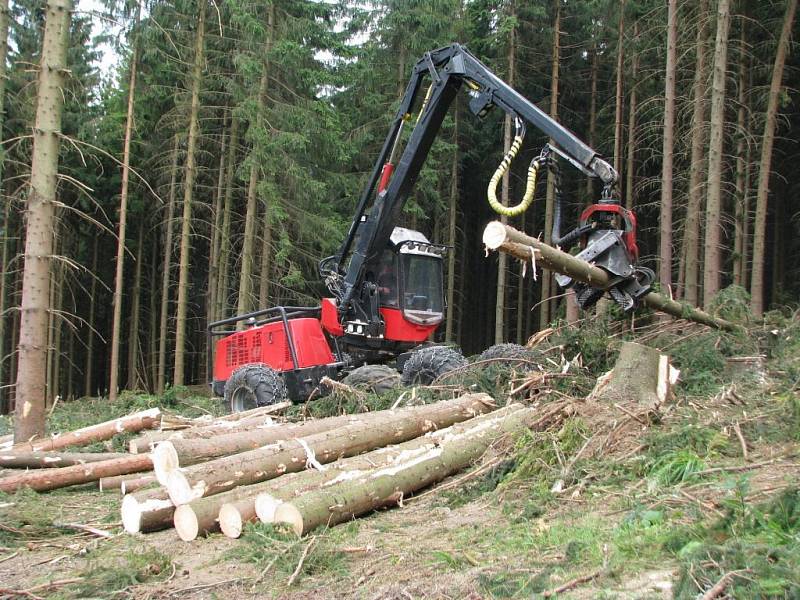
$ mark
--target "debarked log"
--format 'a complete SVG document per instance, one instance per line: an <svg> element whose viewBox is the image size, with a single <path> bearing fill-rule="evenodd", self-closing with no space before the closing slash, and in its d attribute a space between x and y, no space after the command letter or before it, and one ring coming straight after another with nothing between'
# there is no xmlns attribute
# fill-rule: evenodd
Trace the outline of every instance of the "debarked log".
<svg viewBox="0 0 800 600"><path fill-rule="evenodd" d="M221 493L241 485L247 485L274 478L287 473L301 471L309 464L326 464L347 456L353 456L377 448L409 440L434 430L443 428L493 410L497 405L487 394L467 394L456 399L422 406L382 411L382 418L348 424L333 430L302 438L288 440L170 472L166 487L175 506L185 504L197 498Z"/></svg>

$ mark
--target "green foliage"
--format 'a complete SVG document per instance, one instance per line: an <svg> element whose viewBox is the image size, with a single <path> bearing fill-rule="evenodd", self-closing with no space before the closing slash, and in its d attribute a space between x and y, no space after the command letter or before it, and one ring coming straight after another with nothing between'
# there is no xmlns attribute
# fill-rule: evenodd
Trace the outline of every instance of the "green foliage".
<svg viewBox="0 0 800 600"><path fill-rule="evenodd" d="M288 579L296 568L308 544L313 543L303 562L300 577L316 576L324 574L343 575L347 573L347 564L345 555L337 550L337 545L358 532L358 522L317 533L315 538L300 538L279 526L266 525L259 523L247 525L240 541L231 551L231 557L244 562L254 563L261 573L261 578L274 579L276 573L282 581Z"/></svg>
<svg viewBox="0 0 800 600"><path fill-rule="evenodd" d="M699 591L698 583L706 590L728 572L737 571L741 576L734 577L726 590L733 598L776 598L797 597L800 593L800 490L794 487L784 491L776 498L764 504L756 505L749 504L744 497L748 486L739 481L732 485L736 490L732 501L726 504L728 516L704 530L702 539L689 541L678 553L681 560L681 570L674 592L676 598L695 598Z"/></svg>
<svg viewBox="0 0 800 600"><path fill-rule="evenodd" d="M675 366L681 370L680 389L690 395L700 396L714 393L722 382L722 377L725 367L724 357L719 348L720 333L708 332L700 335L688 336L678 344L669 347L668 351Z"/></svg>
<svg viewBox="0 0 800 600"><path fill-rule="evenodd" d="M147 545L143 545L137 541L127 538L123 548L116 546L106 548L93 553L87 569L82 574L84 580L70 588L78 598L107 596L145 582L152 582L166 579L171 573L172 561L169 556Z"/></svg>
<svg viewBox="0 0 800 600"><path fill-rule="evenodd" d="M515 460L506 460L494 466L482 475L453 490L447 490L441 493L440 497L449 508L456 508L469 503L479 498L485 494L494 491L504 478L508 474L514 469L515 464Z"/></svg>
<svg viewBox="0 0 800 600"><path fill-rule="evenodd" d="M652 486L672 486L687 482L692 480L697 472L701 471L705 468L705 464L701 458L695 453L690 450L679 450L663 456L654 463L649 474L650 480Z"/></svg>

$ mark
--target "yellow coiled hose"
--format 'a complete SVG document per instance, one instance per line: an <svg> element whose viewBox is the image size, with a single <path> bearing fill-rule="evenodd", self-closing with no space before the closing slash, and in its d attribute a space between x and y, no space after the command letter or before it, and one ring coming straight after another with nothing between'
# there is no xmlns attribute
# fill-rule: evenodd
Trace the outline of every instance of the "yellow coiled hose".
<svg viewBox="0 0 800 600"><path fill-rule="evenodd" d="M504 216L514 217L521 214L528 209L534 198L537 174L540 162L534 158L529 167L525 191L521 201L517 204L512 206L505 206L497 198L497 187L517 154L523 142L524 136L524 131L518 118L517 123L517 132L509 150L506 154L490 180L487 191L488 202L494 211Z"/></svg>

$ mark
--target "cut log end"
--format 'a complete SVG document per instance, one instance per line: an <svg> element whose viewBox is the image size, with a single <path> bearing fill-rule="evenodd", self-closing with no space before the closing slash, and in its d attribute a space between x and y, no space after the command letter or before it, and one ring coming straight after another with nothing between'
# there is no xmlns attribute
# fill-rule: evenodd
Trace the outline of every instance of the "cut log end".
<svg viewBox="0 0 800 600"><path fill-rule="evenodd" d="M503 224L497 221L493 221L486 226L483 235L483 242L486 247L491 250L497 250L507 239L506 229Z"/></svg>
<svg viewBox="0 0 800 600"><path fill-rule="evenodd" d="M256 514L262 523L275 523L275 511L283 502L268 493L260 493L255 500L255 506Z"/></svg>
<svg viewBox="0 0 800 600"><path fill-rule="evenodd" d="M240 512L234 504L224 504L220 509L218 518L221 531L229 538L239 538L242 532L244 523Z"/></svg>
<svg viewBox="0 0 800 600"><path fill-rule="evenodd" d="M199 523L196 515L191 506L187 505L177 506L174 515L174 525L180 539L184 541L193 541L198 537L199 531Z"/></svg>
<svg viewBox="0 0 800 600"><path fill-rule="evenodd" d="M303 517L300 511L291 503L283 503L278 506L275 511L274 522L287 524L298 536L302 536L305 532L304 529L305 526Z"/></svg>
<svg viewBox="0 0 800 600"><path fill-rule="evenodd" d="M121 514L123 526L126 532L131 533L136 533L140 532L141 520L141 508L137 499L132 496L124 496L122 501L121 510Z"/></svg>
<svg viewBox="0 0 800 600"><path fill-rule="evenodd" d="M156 445L152 453L155 474L157 481L163 485L167 485L169 474L179 468L179 460L177 452L171 442L167 441L163 441Z"/></svg>
<svg viewBox="0 0 800 600"><path fill-rule="evenodd" d="M194 500L203 496L202 492L199 493L193 489L187 477L180 470L174 470L167 475L165 487L167 488L171 501L177 506L185 505Z"/></svg>

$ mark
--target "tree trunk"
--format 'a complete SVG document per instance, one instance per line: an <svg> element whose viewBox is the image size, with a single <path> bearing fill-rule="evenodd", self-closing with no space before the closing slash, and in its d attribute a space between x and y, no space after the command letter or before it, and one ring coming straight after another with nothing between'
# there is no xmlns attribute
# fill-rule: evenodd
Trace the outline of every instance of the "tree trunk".
<svg viewBox="0 0 800 600"><path fill-rule="evenodd" d="M730 0L719 0L717 12L717 29L714 54L708 160L705 225L703 295L703 307L708 309L712 300L719 290L721 274L721 249L720 244L722 227L721 210L723 155L725 119L725 94L728 40L730 21Z"/></svg>
<svg viewBox="0 0 800 600"><path fill-rule="evenodd" d="M1 256L2 264L0 264L0 414L6 414L10 408L7 399L6 387L7 383L4 375L6 359L5 348L6 334L5 336L7 287L6 283L9 260L9 251L8 247L11 216L9 198L4 198L3 231ZM5 94L7 71L8 37L9 25L9 5L8 0L0 0L0 132L2 132L5 121ZM4 169L4 157L0 154L0 195L4 191L2 186ZM8 356L11 356L13 349L10 348Z"/></svg>
<svg viewBox="0 0 800 600"><path fill-rule="evenodd" d="M448 239L447 243L450 249L447 259L447 290L446 294L447 302L445 341L451 343L456 341L454 334L455 304L455 280L457 236L457 218L459 195L459 160L460 156L459 149L459 118L458 103L456 102L453 109L454 113L454 149L451 164L451 183L448 207Z"/></svg>
<svg viewBox="0 0 800 600"><path fill-rule="evenodd" d="M172 162L171 166L168 201L164 240L164 258L161 283L161 299L159 324L160 328L156 393L160 395L164 392L166 381L166 370L168 325L170 297L170 282L171 260L173 248L173 233L174 227L173 223L175 211L179 147L179 136L176 132L174 136Z"/></svg>
<svg viewBox="0 0 800 600"><path fill-rule="evenodd" d="M63 323L61 321L61 315L64 314L63 299L63 294L65 283L65 265L62 263L55 266L53 282L55 289L53 306L54 310L52 315L51 324L53 340L53 361L51 377L48 396L48 407L53 406L57 398L62 397L60 384L61 366L62 340Z"/></svg>
<svg viewBox="0 0 800 600"><path fill-rule="evenodd" d="M71 0L47 0L41 60L38 78L38 92L29 193L27 205L27 226L22 291L16 391L15 441L22 442L45 432L45 398L49 300L48 293L51 273L61 119L64 99L63 92L72 5Z"/></svg>
<svg viewBox="0 0 800 600"><path fill-rule="evenodd" d="M638 21L634 21L634 28L633 33L635 46L632 59L631 72L631 80L629 104L628 137L626 166L625 205L628 210L633 210L635 205L635 164L636 142L636 120L637 98L638 71L639 63L638 47L639 37L639 26Z"/></svg>
<svg viewBox="0 0 800 600"><path fill-rule="evenodd" d="M188 295L190 283L189 279L190 241L192 225L192 205L194 186L197 174L196 155L199 131L200 90L202 83L202 74L204 62L204 44L206 0L198 0L198 17L194 53L194 62L191 81L191 103L185 167L183 207L179 267L178 296L177 300L174 367L174 384L181 387L184 383L185 367L185 345Z"/></svg>
<svg viewBox="0 0 800 600"><path fill-rule="evenodd" d="M94 345L96 334L95 312L98 275L98 251L99 235L94 235L92 243L92 267L89 275L91 279L90 288L88 323L86 349L85 374L84 385L84 395L88 397L92 395L92 391L94 358Z"/></svg>
<svg viewBox="0 0 800 600"><path fill-rule="evenodd" d="M63 467L126 457L125 453L92 453L88 452L78 453L32 452L10 450L0 452L0 468L12 468L33 469Z"/></svg>
<svg viewBox="0 0 800 600"><path fill-rule="evenodd" d="M624 65L624 20L625 0L619 0L618 35L617 48L616 80L614 134L614 152L613 161L614 167L617 173L621 173L622 159L623 135L622 125L623 121L624 75L623 71Z"/></svg>
<svg viewBox="0 0 800 600"><path fill-rule="evenodd" d="M258 160L253 160L251 165L248 189L242 252L239 288L238 309L238 314L244 314L252 311L252 288L254 252L258 210L257 202L260 164ZM263 119L266 105L269 86L270 68L269 56L271 49L274 19L274 5L270 4L268 15L268 32L261 78L259 86L255 119L251 126L255 126L260 132L263 128ZM271 228L268 217L264 223L266 237L271 235ZM253 153L257 156L259 142L254 139ZM265 214L269 212L266 200ZM261 272L262 277L270 275Z"/></svg>
<svg viewBox="0 0 800 600"><path fill-rule="evenodd" d="M149 372L147 385L147 389L150 393L154 393L157 385L158 375L158 348L159 338L162 337L158 330L159 315L158 311L159 301L158 294L159 280L158 276L159 272L159 244L160 240L155 236L150 244L151 248L150 271L148 279L149 283L149 306L148 365Z"/></svg>
<svg viewBox="0 0 800 600"><path fill-rule="evenodd" d="M274 478L285 473L302 470L313 452L316 461L325 464L346 456L351 456L389 444L402 442L419 436L429 431L445 427L491 410L496 405L486 394L468 394L457 399L419 407L411 407L388 412L385 421L372 420L343 426L334 430L306 437L302 441L292 440L214 460L170 473L167 487L172 501L179 506L196 498L218 494L240 485L246 485Z"/></svg>
<svg viewBox="0 0 800 600"><path fill-rule="evenodd" d="M290 502L281 504L275 511L275 522L289 524L297 535L303 535L322 525L332 526L379 508L401 504L404 497L441 480L468 467L481 458L488 449L501 438L515 435L526 430L536 420L537 410L525 408L508 415L498 416L493 420L443 438L440 444L430 448L424 454L398 464L357 474L356 478L350 479L304 494Z"/></svg>
<svg viewBox="0 0 800 600"><path fill-rule="evenodd" d="M264 207L262 240L259 280L258 309L267 308L269 304L270 285L272 265L272 243L273 231L271 219L271 201L265 198Z"/></svg>
<svg viewBox="0 0 800 600"><path fill-rule="evenodd" d="M591 51L590 72L590 96L589 119L588 144L592 148L596 147L597 109L598 59L597 45L595 40ZM594 185L594 178L587 176L586 187L587 202L593 202L595 198Z"/></svg>
<svg viewBox="0 0 800 600"><path fill-rule="evenodd" d="M664 122L661 185L660 223L659 228L660 234L659 257L660 261L659 278L662 289L670 294L672 283L672 207L673 183L673 162L676 83L675 85L677 54L677 0L668 0L667 48Z"/></svg>
<svg viewBox="0 0 800 600"><path fill-rule="evenodd" d="M690 168L688 198L683 245L683 296L690 305L697 305L700 297L699 290L700 257L699 253L701 216L703 212L703 181L706 122L705 113L705 106L707 74L706 47L708 35L708 25L709 13L707 0L700 0L698 7L696 45L696 59L693 86L693 106Z"/></svg>
<svg viewBox="0 0 800 600"><path fill-rule="evenodd" d="M578 281L605 289L611 281L606 271L567 253L563 252L497 221L487 224L483 234L483 242L487 249L507 253L521 260L531 262L531 253L535 251L536 263L542 268L547 268L569 276ZM716 318L698 309L694 309L652 291L640 300L643 305L676 317L732 332L743 332L741 327L725 320Z"/></svg>
<svg viewBox="0 0 800 600"><path fill-rule="evenodd" d="M140 305L144 236L144 227L142 223L139 228L135 261L136 263L133 287L131 291L131 299L128 347L128 374L127 389L132 390L137 389L141 380L138 369L139 365L140 346L139 341Z"/></svg>
<svg viewBox="0 0 800 600"><path fill-rule="evenodd" d="M228 304L227 306L229 287L230 237L233 189L234 185L234 177L237 165L236 159L239 142L239 134L240 120L233 114L231 120L231 128L228 148L227 169L225 177L225 190L223 212L222 229L220 237L220 243L219 260L220 264L219 275L220 279L217 288L217 306L215 313L218 319L228 318Z"/></svg>
<svg viewBox="0 0 800 600"><path fill-rule="evenodd" d="M113 402L117 399L120 355L121 317L123 294L123 284L129 179L130 167L130 146L133 129L138 52L138 43L134 40L130 67L129 86L127 102L127 111L123 150L122 173L118 231L117 235L118 239L113 304L112 337L110 367L109 401ZM137 28L140 16L141 4L137 2L136 16L134 21L133 30Z"/></svg>
<svg viewBox="0 0 800 600"><path fill-rule="evenodd" d="M797 0L788 0L783 26L777 48L772 74L762 139L761 156L756 197L756 213L753 237L753 260L751 290L751 309L756 316L762 315L764 310L764 281L767 209L773 144L777 125L777 115L782 85L784 67L797 6Z"/></svg>
<svg viewBox="0 0 800 600"><path fill-rule="evenodd" d="M150 455L128 455L124 457L109 460L52 469L45 469L7 476L0 480L0 492L10 493L26 487L36 491L45 491L97 481L101 478L150 470L152 466Z"/></svg>
<svg viewBox="0 0 800 600"><path fill-rule="evenodd" d="M219 262L221 230L223 213L222 207L223 203L227 153L225 127L227 115L223 114L223 127L221 136L217 182L214 198L212 221L211 244L208 267L207 314L207 324L217 320L217 287L219 283ZM206 352L213 352L213 348L207 348ZM230 108L225 110L230 112Z"/></svg>
<svg viewBox="0 0 800 600"><path fill-rule="evenodd" d="M136 491L146 486L154 484L156 481L155 476L151 473L136 473L102 478L99 481L99 490L102 492L106 491L119 490L122 495Z"/></svg>
<svg viewBox="0 0 800 600"><path fill-rule="evenodd" d="M745 240L747 236L748 220L747 196L749 191L745 186L747 178L746 173L749 168L749 162L747 158L749 151L748 137L750 137L747 100L749 60L746 48L747 39L746 34L746 23L744 20L741 25L739 48L738 95L736 160L734 224L733 283L739 286L744 285L747 260L745 248Z"/></svg>
<svg viewBox="0 0 800 600"><path fill-rule="evenodd" d="M175 507L169 499L167 492L162 488L149 489L125 495L121 504L121 518L124 528L128 533L151 532L171 527Z"/></svg>
<svg viewBox="0 0 800 600"><path fill-rule="evenodd" d="M161 421L161 411L157 408L147 409L127 416L82 428L74 431L57 435L49 439L14 444L12 451L44 452L57 450L71 446L85 446L95 442L108 440L122 432L137 432L142 430L157 428Z"/></svg>
<svg viewBox="0 0 800 600"><path fill-rule="evenodd" d="M500 256L498 260L497 285L496 284L494 344L505 342L504 332L506 323L505 313L506 293L508 271L506 257ZM513 88L515 76L515 26L512 26L509 32L508 47L508 69L507 82ZM512 142L512 116L506 113L504 121L504 156L508 153ZM501 202L506 207L509 203L510 183L510 166L502 177ZM509 19L513 21L516 17L514 2L510 2L509 7ZM504 214L501 219L504 223L508 220Z"/></svg>
<svg viewBox="0 0 800 600"><path fill-rule="evenodd" d="M551 79L550 116L554 119L558 120L559 69L560 49L561 0L554 0L555 20L554 24L551 69ZM541 292L539 329L545 329L551 321L551 302L550 297L554 288L552 278L552 273L548 270L543 270L541 278ZM552 173L548 173L546 192L545 223L544 238L550 241L552 234L553 217L555 193L555 183Z"/></svg>

